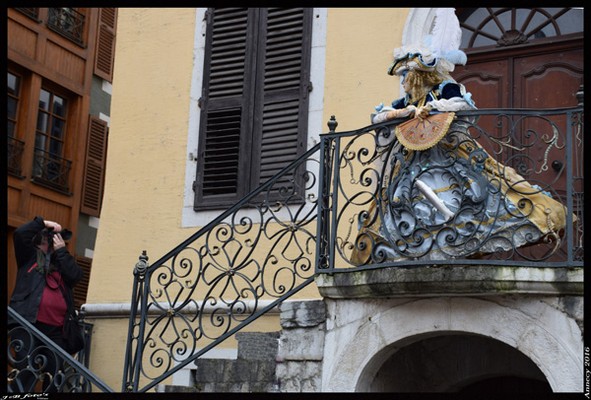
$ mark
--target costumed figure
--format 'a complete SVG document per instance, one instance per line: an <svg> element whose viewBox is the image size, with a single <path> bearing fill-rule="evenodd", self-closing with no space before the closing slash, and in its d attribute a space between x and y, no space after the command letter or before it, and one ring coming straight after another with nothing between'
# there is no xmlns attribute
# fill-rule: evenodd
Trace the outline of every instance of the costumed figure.
<svg viewBox="0 0 591 400"><path fill-rule="evenodd" d="M550 235L558 242L558 232L565 227L565 207L539 188L530 184L512 168L496 161L468 132L474 118L455 116L456 111L477 109L469 93L449 75L456 65L466 64L466 55L459 48L461 31L453 9L439 9L432 34L419 46L410 46L397 49L387 73L401 78L405 96L392 102L391 107L378 106L372 117L373 124L400 118L410 118L395 127L392 149L385 161L381 188L361 224L351 259L357 265L401 259L441 260L456 257L472 257L491 252L506 251L537 242Z"/></svg>

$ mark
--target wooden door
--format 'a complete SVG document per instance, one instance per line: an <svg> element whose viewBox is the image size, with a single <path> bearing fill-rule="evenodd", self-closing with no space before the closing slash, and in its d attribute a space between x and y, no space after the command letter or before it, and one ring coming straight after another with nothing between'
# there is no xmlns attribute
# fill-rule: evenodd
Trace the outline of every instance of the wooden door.
<svg viewBox="0 0 591 400"><path fill-rule="evenodd" d="M583 83L583 51L581 42L579 47L574 42L570 49L560 45L555 49L549 46L540 53L539 49L522 49L518 52L496 51L477 57L473 63L468 55L468 65L455 70L455 79L466 86L467 91L471 92L479 109L496 108L550 109L576 106L578 102L576 95ZM517 149L509 147L500 149L492 143L484 141L483 145L502 162L507 162L525 174L527 178L535 178L541 186L550 185L560 193L564 193L566 188L565 173L560 173L565 162L564 152L566 125L565 117L558 116L549 118L559 129L561 135L552 143L554 133L553 126L543 119L527 119L515 131L518 144ZM507 125L499 125L497 117L482 117L478 124L495 137L500 138L507 134ZM533 132L540 135L532 147L532 138L528 137ZM526 173L531 168L540 173ZM543 135L549 140L538 140ZM499 59L504 53L506 58ZM519 163L528 163L525 167Z"/></svg>
<svg viewBox="0 0 591 400"><path fill-rule="evenodd" d="M456 9L463 31L462 48L468 56L468 64L456 68L453 75L472 95L477 107L482 110L487 108L530 109L552 109L578 106L577 94L583 87L583 37L582 10L567 8L534 8L528 9L489 8L485 9ZM568 184L574 185L574 190L582 194L582 175L567 183L565 163L582 164L583 149L573 144L573 152L566 154L566 119L563 115L546 118L528 118L515 120L494 116L481 116L477 124L487 132L479 141L495 159L514 168L532 184L537 184L552 193L555 199L566 205L566 189ZM538 245L521 251L525 258L540 259L547 251ZM581 204L575 201L573 212L577 213ZM505 138L514 146L498 144ZM486 140L488 134L493 140ZM564 252L564 242L560 249Z"/></svg>

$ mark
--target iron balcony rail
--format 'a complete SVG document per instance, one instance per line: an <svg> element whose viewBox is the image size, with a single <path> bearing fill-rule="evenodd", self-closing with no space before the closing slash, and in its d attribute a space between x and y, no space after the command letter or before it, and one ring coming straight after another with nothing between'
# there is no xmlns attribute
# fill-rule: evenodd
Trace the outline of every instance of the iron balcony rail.
<svg viewBox="0 0 591 400"><path fill-rule="evenodd" d="M36 148L35 151L33 167L33 180L40 184L62 192L68 194L69 194L69 175L72 163L71 161L60 157L40 149Z"/></svg>
<svg viewBox="0 0 591 400"><path fill-rule="evenodd" d="M354 131L322 135L320 180L317 273L350 272L356 270L408 265L441 264L540 266L583 266L583 107L565 109L541 110L517 109L492 109L458 112L445 137L434 146L422 151L407 150L398 140L396 129L404 119L373 125Z"/></svg>
<svg viewBox="0 0 591 400"><path fill-rule="evenodd" d="M393 130L401 121L372 125L356 131L336 133L336 120L329 122L330 132L322 136L320 143L151 265L145 250L135 267L122 387L122 391L145 392L171 376L312 282L315 274L353 271L357 269L419 264L426 262L414 257L385 261L373 256L362 262L352 262L351 257L354 250L363 250L356 239L369 219L372 200L380 209L392 174L388 167L392 161L403 162L405 153L398 148ZM515 168L567 206L566 228L546 243L552 250L547 254L538 249L529 254L505 244L499 260L494 253L472 258L479 243L470 242L472 252L453 256L453 263L472 264L516 263L520 265L561 265L582 266L583 258L582 234L583 230L582 185L583 124L582 107L565 110L534 111L530 110L485 110L457 113L459 119L480 117L480 123L469 123L461 129L465 145L475 140L501 161ZM539 164L534 143L542 146L545 163ZM471 160L478 165L484 153L478 151ZM474 230L477 225L467 222L466 226ZM428 261L451 263L449 259ZM429 232L421 229L420 235L424 236ZM532 154L523 157L524 150ZM558 177L547 179L550 173ZM450 232L444 238L454 238Z"/></svg>
<svg viewBox="0 0 591 400"><path fill-rule="evenodd" d="M7 379L7 393L32 393L43 390L40 386L42 381L46 381L45 392L67 392L88 393L92 391L93 387L103 392L114 392L111 388L94 375L90 370L77 359L73 357L56 344L11 308L8 306L8 317L17 322L8 330L7 360L8 364ZM84 358L83 355L78 354L78 358Z"/></svg>
<svg viewBox="0 0 591 400"><path fill-rule="evenodd" d="M84 30L85 16L73 8L49 8L47 24L49 28L69 39L75 43L82 46L84 44L84 40L83 36Z"/></svg>
<svg viewBox="0 0 591 400"><path fill-rule="evenodd" d="M38 8L29 7L27 8L23 8L19 7L14 9L21 12L22 13L35 20L38 20L38 12L39 12Z"/></svg>

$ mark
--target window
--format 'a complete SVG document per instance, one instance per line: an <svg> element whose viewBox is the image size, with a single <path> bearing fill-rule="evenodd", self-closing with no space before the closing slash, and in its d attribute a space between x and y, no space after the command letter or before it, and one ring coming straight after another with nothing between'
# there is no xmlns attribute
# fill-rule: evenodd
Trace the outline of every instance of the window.
<svg viewBox="0 0 591 400"><path fill-rule="evenodd" d="M33 177L36 182L43 184L64 192L69 192L68 181L71 161L64 159L67 110L67 100L64 98L46 89L41 89L40 93L35 140L35 152L33 168Z"/></svg>
<svg viewBox="0 0 591 400"><path fill-rule="evenodd" d="M281 170L306 151L308 101L310 66L312 9L258 9L238 8L234 9L209 9L207 15L207 24L203 89L200 105L201 109L196 180L193 186L195 192L194 210L229 207Z"/></svg>
<svg viewBox="0 0 591 400"><path fill-rule="evenodd" d="M22 156L25 143L17 139L17 135L18 113L20 101L21 77L8 72L7 77L7 148L8 152L7 157L7 172L20 178L22 174Z"/></svg>
<svg viewBox="0 0 591 400"><path fill-rule="evenodd" d="M459 16L463 32L461 48L465 49L477 47L494 46L509 46L532 42L536 40L583 32L583 8L474 8L462 10Z"/></svg>

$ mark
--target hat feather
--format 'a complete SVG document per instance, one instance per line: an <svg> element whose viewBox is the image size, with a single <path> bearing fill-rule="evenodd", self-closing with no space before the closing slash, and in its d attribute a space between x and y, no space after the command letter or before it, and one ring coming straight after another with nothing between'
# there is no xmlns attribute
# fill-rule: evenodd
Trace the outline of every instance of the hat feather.
<svg viewBox="0 0 591 400"><path fill-rule="evenodd" d="M436 57L442 57L446 58L445 55L453 51L458 51L461 41L462 31L457 17L454 8L437 8L433 28L429 40L430 41L429 46Z"/></svg>

